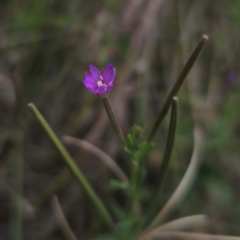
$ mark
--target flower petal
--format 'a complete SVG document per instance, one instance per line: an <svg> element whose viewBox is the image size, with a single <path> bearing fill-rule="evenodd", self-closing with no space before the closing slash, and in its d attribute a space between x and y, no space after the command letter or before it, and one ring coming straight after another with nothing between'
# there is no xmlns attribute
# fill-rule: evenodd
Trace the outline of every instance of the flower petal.
<svg viewBox="0 0 240 240"><path fill-rule="evenodd" d="M96 83L91 75L87 72L85 73L85 77L84 81L88 82L92 82L96 84Z"/></svg>
<svg viewBox="0 0 240 240"><path fill-rule="evenodd" d="M102 74L103 80L106 85L110 84L114 79L116 74L116 69L112 67L114 66L112 64L108 64L106 68L103 70Z"/></svg>
<svg viewBox="0 0 240 240"><path fill-rule="evenodd" d="M88 90L95 94L97 94L97 86L94 82L85 80L84 82L83 80L83 83Z"/></svg>
<svg viewBox="0 0 240 240"><path fill-rule="evenodd" d="M107 86L107 91L105 92L110 92L113 87L113 84L111 84Z"/></svg>
<svg viewBox="0 0 240 240"><path fill-rule="evenodd" d="M103 85L101 86L97 89L97 94L102 95L107 94L105 93L109 93L108 92L106 88L106 86Z"/></svg>
<svg viewBox="0 0 240 240"><path fill-rule="evenodd" d="M90 72L94 81L97 82L98 81L100 76L100 72L94 65L90 64L89 66Z"/></svg>

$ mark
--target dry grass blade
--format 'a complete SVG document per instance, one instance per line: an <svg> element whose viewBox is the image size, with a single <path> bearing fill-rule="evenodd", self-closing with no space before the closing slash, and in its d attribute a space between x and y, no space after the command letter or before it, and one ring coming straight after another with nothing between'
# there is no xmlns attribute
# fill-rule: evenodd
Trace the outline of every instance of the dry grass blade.
<svg viewBox="0 0 240 240"><path fill-rule="evenodd" d="M150 235L149 234L146 238L142 238L142 240L162 240L166 239L179 240L240 240L240 237L229 236L219 235L215 235L202 233L198 233L180 232L161 232L155 233L155 232Z"/></svg>
<svg viewBox="0 0 240 240"><path fill-rule="evenodd" d="M65 235L68 240L78 240L77 238L70 227L64 215L58 200L57 196L54 196L52 200L52 207L55 215Z"/></svg>
<svg viewBox="0 0 240 240"><path fill-rule="evenodd" d="M148 234L151 234L152 232L169 231L189 231L196 228L200 227L205 228L203 227L209 226L210 221L206 215L195 215L193 216L189 216L174 220L162 225L151 232Z"/></svg>
<svg viewBox="0 0 240 240"><path fill-rule="evenodd" d="M84 150L88 151L96 156L113 171L119 179L125 183L128 183L128 179L126 175L125 174L115 162L112 158L103 151L92 144L86 141L72 137L68 136L64 136L63 139L64 142L84 149Z"/></svg>
<svg viewBox="0 0 240 240"><path fill-rule="evenodd" d="M201 151L202 151L203 144L204 138L203 133L200 127L196 126L194 130L194 147L193 152L189 166L182 180L170 199L156 217L153 221L147 228L144 232L148 232L150 231L154 228L160 223L164 221L169 214L179 205L186 195L191 187L196 176L196 173L199 167Z"/></svg>

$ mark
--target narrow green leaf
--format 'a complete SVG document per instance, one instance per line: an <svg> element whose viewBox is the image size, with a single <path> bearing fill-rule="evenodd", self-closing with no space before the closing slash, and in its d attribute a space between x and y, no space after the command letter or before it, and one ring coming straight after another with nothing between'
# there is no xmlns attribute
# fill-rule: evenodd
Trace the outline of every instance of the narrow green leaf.
<svg viewBox="0 0 240 240"><path fill-rule="evenodd" d="M170 161L173 147L175 138L176 129L177 125L178 109L178 98L176 97L174 97L172 101L172 105L171 116L169 125L169 129L168 133L167 142L161 167L160 166L159 176L156 189L154 195L154 202L150 205L154 208L155 207L161 193L161 188L165 179L168 168Z"/></svg>
<svg viewBox="0 0 240 240"><path fill-rule="evenodd" d="M129 185L123 182L116 180L111 180L110 183L110 187L113 189L120 189L125 190L129 188Z"/></svg>
<svg viewBox="0 0 240 240"><path fill-rule="evenodd" d="M109 214L99 198L98 197L93 189L86 179L83 174L69 154L65 148L51 128L44 118L33 103L30 103L28 106L31 110L38 121L46 133L57 150L62 157L74 176L75 176L77 180L83 188L90 199L98 210L102 218L109 227L111 229L115 231L115 227L113 222Z"/></svg>
<svg viewBox="0 0 240 240"><path fill-rule="evenodd" d="M187 76L201 52L204 46L208 39L208 35L203 35L200 40L198 44L191 55L181 72L176 82L167 97L159 114L156 119L154 124L147 139L147 143L150 143L153 139L156 134L158 129L167 113L171 105L172 99L175 95L176 96L180 89Z"/></svg>

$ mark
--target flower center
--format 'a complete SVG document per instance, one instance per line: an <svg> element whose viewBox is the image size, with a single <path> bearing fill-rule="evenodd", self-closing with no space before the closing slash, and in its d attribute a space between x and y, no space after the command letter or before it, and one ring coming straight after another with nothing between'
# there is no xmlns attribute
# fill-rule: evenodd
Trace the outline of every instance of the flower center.
<svg viewBox="0 0 240 240"><path fill-rule="evenodd" d="M103 84L103 83L100 79L97 83L98 87L102 86Z"/></svg>
<svg viewBox="0 0 240 240"><path fill-rule="evenodd" d="M99 87L103 86L106 90L107 86L107 85L103 83L103 78L100 74L99 80L97 82L97 86Z"/></svg>

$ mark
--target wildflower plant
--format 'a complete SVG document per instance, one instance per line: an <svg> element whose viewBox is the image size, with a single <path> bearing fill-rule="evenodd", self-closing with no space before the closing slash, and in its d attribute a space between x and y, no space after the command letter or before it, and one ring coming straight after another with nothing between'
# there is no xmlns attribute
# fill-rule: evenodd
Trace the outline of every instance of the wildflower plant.
<svg viewBox="0 0 240 240"><path fill-rule="evenodd" d="M113 88L115 76L116 74L116 70L113 66L112 64L108 64L105 69L101 72L93 65L92 64L89 66L90 74L87 72L85 74L85 79L83 82L86 88L91 92L98 95L103 96L107 95L111 90Z"/></svg>
<svg viewBox="0 0 240 240"><path fill-rule="evenodd" d="M86 72L83 84L90 92L99 96L102 100L106 111L112 126L122 145L123 150L128 160L131 171L128 177L113 160L109 157L107 164L113 168L119 179L112 182L112 186L125 192L129 200L129 207L127 211L115 206L118 219L113 219L111 215L82 173L61 142L33 103L28 104L30 108L69 168L98 212L102 220L108 228L108 232L104 235L97 238L103 240L112 239L139 239L143 240L181 237L181 239L199 239L199 237L210 239L213 235L204 234L190 233L174 230L170 231L167 229L174 229L175 225L186 226L190 225L194 222L200 223L206 223L207 219L201 215L192 216L163 224L167 214L177 207L180 200L188 190L195 173L196 164L193 159L184 177L179 186L165 206L159 211L158 202L162 195L161 188L164 182L170 161L172 152L177 124L178 106L178 100L177 95L188 74L193 66L208 39L204 34L183 68L179 76L167 97L160 112L155 121L146 139L143 139L142 130L140 126L133 126L125 138L115 115L108 96L114 85L116 71L112 64L108 64L101 73L92 63L89 67L89 72ZM154 146L153 142L159 128L163 120L171 107L171 112L168 135L162 164L159 172L159 176L155 191L152 193L152 197L148 200L149 204L148 212L142 212L140 192L141 186L145 179L146 173L145 165L148 155ZM70 239L77 239L65 220L62 226ZM62 211L56 197L54 198L55 210ZM91 144L80 140L76 140L83 148ZM101 154L101 150L93 148ZM197 131L193 133L199 135ZM107 209L112 209L109 205Z"/></svg>

